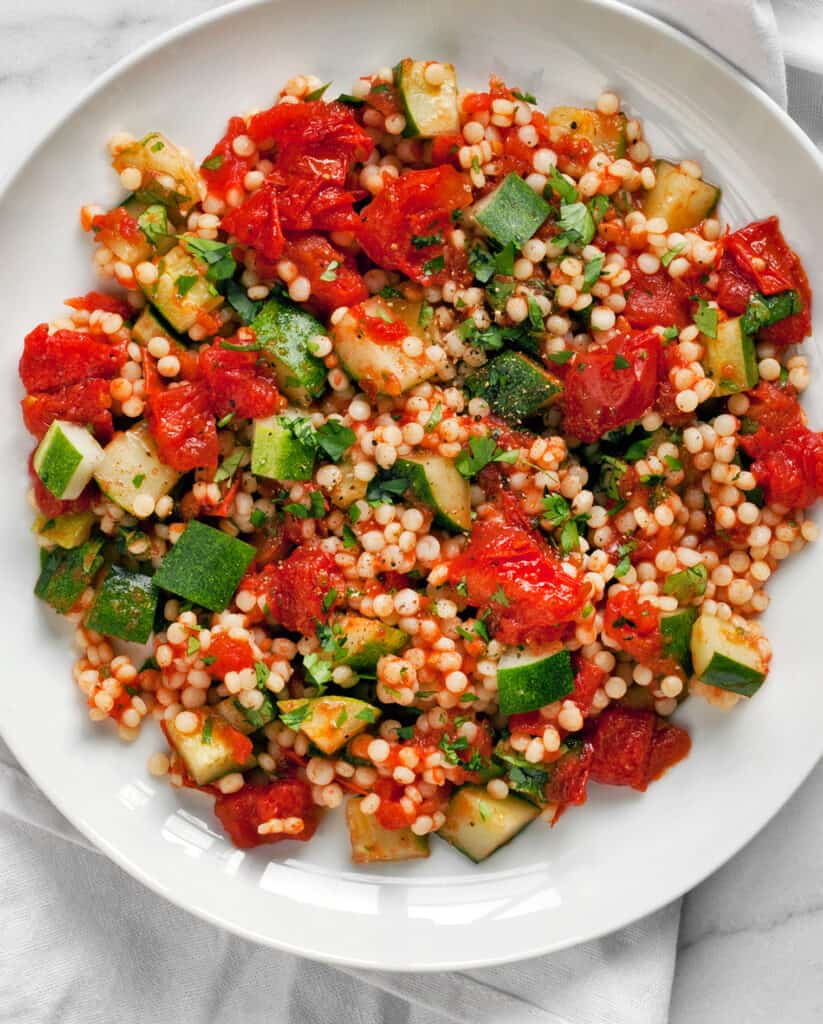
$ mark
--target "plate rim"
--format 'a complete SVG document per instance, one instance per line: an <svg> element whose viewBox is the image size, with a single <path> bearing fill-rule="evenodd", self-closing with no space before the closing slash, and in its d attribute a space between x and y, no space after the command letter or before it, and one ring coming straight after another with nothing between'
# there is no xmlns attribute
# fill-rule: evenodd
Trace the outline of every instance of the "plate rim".
<svg viewBox="0 0 823 1024"><path fill-rule="evenodd" d="M793 787L766 814L753 815L751 826L740 831L720 861L708 867L702 864L661 903L656 895L637 912L633 909L620 913L593 931L540 945L526 952L441 961L437 964L379 960L311 950L283 938L277 938L226 918L199 903L190 902L171 890L83 818L67 809L48 772L41 773L29 763L27 752L18 746L10 729L0 722L0 734L21 766L53 806L98 850L133 878L180 909L245 940L333 966L412 973L430 973L481 968L505 964L560 951L607 936L664 908L704 881L736 856L779 812L805 782L823 754L823 748L810 757ZM234 0L194 16L146 41L99 75L70 102L23 153L0 188L0 218L27 170L63 126L123 73L152 54L214 22L230 19L241 11L278 4L279 0ZM815 164L823 183L823 154L798 124L765 90L706 44L656 16L616 0L576 0L582 6L614 12L628 22L639 23L700 57L779 121Z"/></svg>

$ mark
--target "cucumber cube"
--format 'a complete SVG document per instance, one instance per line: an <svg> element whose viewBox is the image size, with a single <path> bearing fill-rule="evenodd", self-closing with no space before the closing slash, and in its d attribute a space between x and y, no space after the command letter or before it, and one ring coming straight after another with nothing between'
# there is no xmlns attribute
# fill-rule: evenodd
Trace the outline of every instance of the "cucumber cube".
<svg viewBox="0 0 823 1024"><path fill-rule="evenodd" d="M768 667L759 651L755 635L716 616L703 612L694 624L691 636L691 650L695 673L703 682L750 698L760 687L765 679Z"/></svg>
<svg viewBox="0 0 823 1024"><path fill-rule="evenodd" d="M531 238L548 217L551 210L549 203L531 189L521 177L512 171L495 190L477 202L472 209L473 219L484 233L504 247L512 243L518 249Z"/></svg>
<svg viewBox="0 0 823 1024"><path fill-rule="evenodd" d="M87 586L91 585L97 572L104 562L100 552L103 542L100 538L86 542L79 547L68 550L56 548L44 555L40 574L35 587L35 595L49 604L62 615L71 610Z"/></svg>
<svg viewBox="0 0 823 1024"><path fill-rule="evenodd" d="M453 460L437 455L410 456L398 460L396 464L397 475L408 477L411 490L418 499L434 510L437 523L446 530L468 533L471 529L471 501L469 481L457 470Z"/></svg>
<svg viewBox="0 0 823 1024"><path fill-rule="evenodd" d="M704 362L707 375L715 381L715 396L726 396L754 387L759 379L756 350L753 338L742 329L742 318L736 317L718 323L716 339L704 335L700 336L705 352Z"/></svg>
<svg viewBox="0 0 823 1024"><path fill-rule="evenodd" d="M225 610L256 551L252 546L210 526L193 519L189 524L177 542L164 559L154 578L156 586L215 612Z"/></svg>
<svg viewBox="0 0 823 1024"><path fill-rule="evenodd" d="M481 862L512 839L540 814L539 808L515 795L510 794L502 800L491 797L484 787L464 786L453 795L446 810L446 819L438 834L475 863Z"/></svg>
<svg viewBox="0 0 823 1024"><path fill-rule="evenodd" d="M563 648L549 652L533 653L526 650L512 649L502 656L499 663L497 676L500 713L507 716L537 709L561 699L571 693L574 687L574 675L569 652Z"/></svg>
<svg viewBox="0 0 823 1024"><path fill-rule="evenodd" d="M66 549L74 548L79 546L88 540L95 521L94 513L90 512L71 513L53 518L38 516L33 524L32 531L50 543Z"/></svg>
<svg viewBox="0 0 823 1024"><path fill-rule="evenodd" d="M87 628L105 635L112 636L134 643L145 643L152 633L159 595L151 577L140 573L131 572L113 564L99 589L86 621Z"/></svg>
<svg viewBox="0 0 823 1024"><path fill-rule="evenodd" d="M290 430L288 420L285 416L275 416L254 422L251 469L255 475L277 480L306 481L312 478L316 452L316 447L305 444Z"/></svg>
<svg viewBox="0 0 823 1024"><path fill-rule="evenodd" d="M155 441L144 423L125 432L117 433L104 450L104 457L93 474L101 490L109 498L132 515L136 514L134 504L138 495L149 495L155 502L169 492L179 479L180 474L160 460Z"/></svg>
<svg viewBox="0 0 823 1024"><path fill-rule="evenodd" d="M223 700L217 704L216 709L223 718L235 729L245 735L255 732L271 722L277 717L277 711L269 696L264 695L264 699L259 708L245 708L238 699L230 697Z"/></svg>
<svg viewBox="0 0 823 1024"><path fill-rule="evenodd" d="M342 649L335 658L335 663L349 666L357 671L369 672L374 671L379 660L385 655L396 653L408 644L410 637L402 630L385 624L376 619L371 619L357 615L344 615L334 621L333 626L344 642Z"/></svg>
<svg viewBox="0 0 823 1024"><path fill-rule="evenodd" d="M562 396L563 388L561 381L535 362L518 352L508 351L498 356L470 376L466 382L466 388L472 396L484 398L488 402L492 412L515 424L547 407Z"/></svg>
<svg viewBox="0 0 823 1024"><path fill-rule="evenodd" d="M91 479L103 456L103 449L91 434L81 425L60 420L54 420L35 452L33 463L34 469L43 484L54 496L63 500L73 500L79 496Z"/></svg>
<svg viewBox="0 0 823 1024"><path fill-rule="evenodd" d="M310 313L291 303L281 299L270 299L261 310L251 325L262 348L261 354L271 365L280 388L288 397L300 404L308 405L312 398L322 394L326 385L326 370L322 361L310 352L309 343L314 336L325 335L326 331L322 323Z"/></svg>
<svg viewBox="0 0 823 1024"><path fill-rule="evenodd" d="M456 74L452 64L440 63L444 80L437 85L432 85L427 81L425 73L429 62L405 58L394 69L395 83L404 108L406 123L404 136L430 138L444 134L454 134L460 131Z"/></svg>
<svg viewBox="0 0 823 1024"><path fill-rule="evenodd" d="M379 824L374 814L366 815L360 809L362 797L350 797L346 806L346 816L349 829L352 853L352 862L356 864L402 861L413 859L425 858L429 857L429 843L428 836L417 836L410 828L386 829Z"/></svg>

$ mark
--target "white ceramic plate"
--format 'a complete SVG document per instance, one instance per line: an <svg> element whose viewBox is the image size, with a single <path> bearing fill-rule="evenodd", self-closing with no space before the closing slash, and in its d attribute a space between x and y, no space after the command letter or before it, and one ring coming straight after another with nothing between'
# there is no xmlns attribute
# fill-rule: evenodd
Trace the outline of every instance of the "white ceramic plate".
<svg viewBox="0 0 823 1024"><path fill-rule="evenodd" d="M616 89L645 124L657 154L696 158L724 189L723 216L734 224L778 211L788 237L813 273L823 229L823 168L810 142L761 92L686 38L618 5L562 0L519 0L515 17L505 5L481 1L391 0L351 6L335 0L284 0L227 7L170 34L109 72L47 139L12 182L0 206L0 292L4 297L3 393L6 412L0 444L0 471L6 482L2 509L3 571L0 587L0 644L5 656L0 712L4 737L39 785L76 826L131 874L186 909L253 940L334 962L397 970L461 968L530 957L604 934L654 910L693 886L738 850L785 802L823 752L823 695L819 667L819 606L813 598L823 567L823 548L807 550L777 574L766 624L775 649L772 677L757 698L726 717L697 701L688 702L679 719L692 729L693 754L644 795L592 785L589 803L566 814L554 831L538 823L483 866L475 867L436 839L431 860L356 870L350 865L342 813L328 814L313 842L238 852L223 837L205 797L157 783L146 774L146 756L163 745L153 723L133 748L89 722L81 695L71 680L68 630L31 593L37 562L26 502L25 456L32 445L16 415L20 393L16 367L23 336L35 323L59 314L62 299L93 287L89 242L76 225L83 201L115 202L119 194L103 148L112 131L158 129L202 155L219 135L229 114L271 104L276 87L292 74L311 71L346 92L357 74L411 54L455 61L461 82L479 87L491 70L536 93L543 103L590 103L605 86ZM808 341L814 375L806 405L823 405L820 349Z"/></svg>

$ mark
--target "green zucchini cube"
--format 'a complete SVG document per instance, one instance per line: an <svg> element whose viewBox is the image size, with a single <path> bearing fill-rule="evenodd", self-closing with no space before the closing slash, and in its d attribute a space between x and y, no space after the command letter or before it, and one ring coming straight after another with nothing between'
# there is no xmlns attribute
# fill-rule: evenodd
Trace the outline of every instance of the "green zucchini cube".
<svg viewBox="0 0 823 1024"><path fill-rule="evenodd" d="M308 481L312 478L316 453L316 447L305 444L293 433L285 416L275 416L254 422L251 469L255 475L277 480L300 481Z"/></svg>
<svg viewBox="0 0 823 1024"><path fill-rule="evenodd" d="M472 374L466 381L466 388L470 395L483 398L487 401L492 412L515 424L549 406L563 395L563 386L561 381L535 362L518 352L506 351Z"/></svg>
<svg viewBox="0 0 823 1024"><path fill-rule="evenodd" d="M563 648L547 652L535 653L519 649L508 650L500 659L497 676L500 713L506 716L538 709L561 699L571 693L574 687L574 675L569 652Z"/></svg>
<svg viewBox="0 0 823 1024"><path fill-rule="evenodd" d="M78 498L91 479L95 470L103 458L103 449L96 440L83 426L63 420L54 420L36 450L33 461L33 467L44 486L60 500L72 500Z"/></svg>
<svg viewBox="0 0 823 1024"><path fill-rule="evenodd" d="M395 84L404 109L406 124L403 134L409 137L433 138L439 135L456 133L460 131L457 82L454 66L446 63L441 64L443 81L437 85L430 84L426 78L426 70L429 62L405 58L394 69Z"/></svg>
<svg viewBox="0 0 823 1024"><path fill-rule="evenodd" d="M189 524L175 545L165 557L154 578L156 586L212 611L219 612L227 607L256 552L252 546L210 526L193 519Z"/></svg>
<svg viewBox="0 0 823 1024"><path fill-rule="evenodd" d="M293 401L306 405L326 389L326 370L322 361L311 353L309 343L315 336L327 334L323 324L307 311L283 299L273 298L267 301L251 325L261 346L261 355L271 366L275 374L279 388Z"/></svg>
<svg viewBox="0 0 823 1024"><path fill-rule="evenodd" d="M551 210L549 203L539 195L516 173L511 172L495 190L477 202L472 209L473 219L484 233L495 240L502 247L512 244L518 249L531 238L548 217Z"/></svg>
<svg viewBox="0 0 823 1024"><path fill-rule="evenodd" d="M113 564L101 585L86 621L87 627L99 633L136 643L145 643L152 633L159 595L151 577L141 573L131 572Z"/></svg>
<svg viewBox="0 0 823 1024"><path fill-rule="evenodd" d="M704 612L698 617L691 634L691 650L695 675L707 684L748 697L753 696L765 680L768 668L758 648L757 638L753 633L708 613Z"/></svg>
<svg viewBox="0 0 823 1024"><path fill-rule="evenodd" d="M35 587L35 595L49 604L57 611L64 614L71 610L87 586L92 583L103 562L100 552L103 542L100 537L70 549L56 548L44 554L41 571Z"/></svg>

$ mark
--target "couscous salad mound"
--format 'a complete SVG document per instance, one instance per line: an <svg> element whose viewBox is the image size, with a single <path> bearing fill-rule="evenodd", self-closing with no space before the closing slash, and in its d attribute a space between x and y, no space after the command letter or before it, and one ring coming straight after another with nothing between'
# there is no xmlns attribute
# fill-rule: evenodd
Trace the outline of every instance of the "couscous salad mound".
<svg viewBox="0 0 823 1024"><path fill-rule="evenodd" d="M124 740L155 718L168 744L148 762L151 774L213 794L217 817L237 847L312 838L323 811L345 803L354 863L425 858L433 834L480 862L538 818L551 823L586 798L588 783L643 789L689 753L690 736L670 719L687 696L727 709L758 694L772 656L759 622L771 573L819 532L806 513L823 491L823 436L808 427L798 399L810 376L798 346L809 335L811 294L804 270L773 216L733 230L723 220L719 189L693 160L653 156L640 125L608 91L590 108L542 108L533 96L493 78L487 92L461 91L450 64L406 59L365 76L339 97L312 76L291 78L270 108L235 117L200 164L160 132L111 139L112 164L126 194L117 207L81 209L99 275L112 289L68 300L69 313L28 333L20 366L25 424L36 440L30 467L42 566L35 593L76 625L80 655L73 673L94 721L113 719Z"/></svg>

